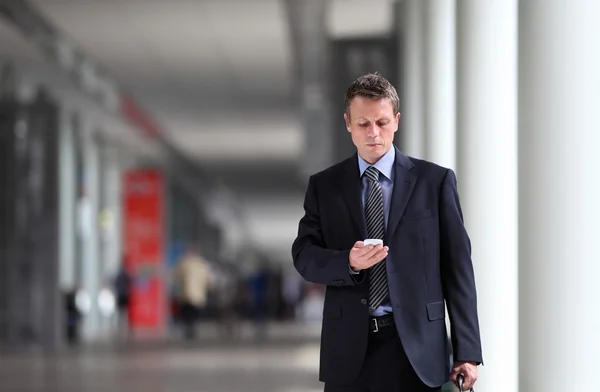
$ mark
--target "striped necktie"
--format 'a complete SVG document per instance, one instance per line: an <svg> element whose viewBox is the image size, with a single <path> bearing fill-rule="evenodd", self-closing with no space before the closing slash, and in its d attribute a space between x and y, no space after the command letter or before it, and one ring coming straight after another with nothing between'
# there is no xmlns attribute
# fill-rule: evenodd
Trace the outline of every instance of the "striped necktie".
<svg viewBox="0 0 600 392"><path fill-rule="evenodd" d="M368 238L375 239L383 239L385 230L382 189L379 180L380 172L375 168L371 166L366 170L364 174L369 180L369 188L364 210ZM388 289L386 271L386 260L384 259L369 269L369 305L374 309L378 307L388 295Z"/></svg>

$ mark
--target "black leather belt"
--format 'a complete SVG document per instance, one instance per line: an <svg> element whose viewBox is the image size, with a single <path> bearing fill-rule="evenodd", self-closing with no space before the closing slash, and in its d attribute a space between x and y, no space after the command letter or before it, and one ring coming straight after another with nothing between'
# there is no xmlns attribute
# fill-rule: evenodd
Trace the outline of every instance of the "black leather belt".
<svg viewBox="0 0 600 392"><path fill-rule="evenodd" d="M380 329L396 325L395 324L393 314L388 314L390 315L386 315L379 317L371 317L370 320L370 332L376 333L380 331Z"/></svg>

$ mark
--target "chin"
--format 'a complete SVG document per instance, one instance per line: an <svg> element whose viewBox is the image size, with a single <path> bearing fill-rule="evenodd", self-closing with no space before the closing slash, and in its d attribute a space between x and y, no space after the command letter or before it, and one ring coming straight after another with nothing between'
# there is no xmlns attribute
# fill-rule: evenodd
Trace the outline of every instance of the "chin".
<svg viewBox="0 0 600 392"><path fill-rule="evenodd" d="M366 149L369 153L378 155L382 155L385 153L386 149L384 145L376 145L378 146L368 147Z"/></svg>
<svg viewBox="0 0 600 392"><path fill-rule="evenodd" d="M362 152L361 155L365 161L369 162L369 163L373 164L377 161L384 155L384 151L378 151L373 148L371 148L366 151Z"/></svg>

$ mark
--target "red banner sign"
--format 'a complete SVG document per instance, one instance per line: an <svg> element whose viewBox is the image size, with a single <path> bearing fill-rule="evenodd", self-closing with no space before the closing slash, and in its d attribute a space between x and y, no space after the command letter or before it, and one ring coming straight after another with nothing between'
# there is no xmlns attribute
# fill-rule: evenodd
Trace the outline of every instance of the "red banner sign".
<svg viewBox="0 0 600 392"><path fill-rule="evenodd" d="M131 328L162 328L165 321L165 287L161 271L164 264L164 181L162 173L156 170L133 170L125 173L123 192L124 196L123 211L125 261L127 269L133 278L132 291L130 295L129 317Z"/></svg>

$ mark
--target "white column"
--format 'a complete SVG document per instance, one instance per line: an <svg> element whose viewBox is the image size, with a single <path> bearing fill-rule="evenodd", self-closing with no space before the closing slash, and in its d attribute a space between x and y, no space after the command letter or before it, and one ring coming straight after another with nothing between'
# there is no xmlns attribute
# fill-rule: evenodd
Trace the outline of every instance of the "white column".
<svg viewBox="0 0 600 392"><path fill-rule="evenodd" d="M101 275L105 281L108 281L116 276L118 272L122 262L121 246L122 242L120 234L122 211L121 182L121 172L118 149L111 145L105 145L102 151L103 157L102 161L103 165L102 169L103 173L103 188L101 191L103 194L103 204L101 208L101 223L103 247L104 249Z"/></svg>
<svg viewBox="0 0 600 392"><path fill-rule="evenodd" d="M75 249L76 231L75 227L76 221L75 217L76 207L76 166L74 136L73 121L73 114L69 109L63 108L60 113L59 132L60 137L59 142L59 228L59 284L61 289L66 290L71 290L75 288L76 284L76 278Z"/></svg>
<svg viewBox="0 0 600 392"><path fill-rule="evenodd" d="M478 305L484 362L484 366L479 368L478 390L489 392L518 391L518 337L517 180L517 0L499 1L460 0L457 7L457 85L458 179L466 225L472 240L472 254L478 291Z"/></svg>
<svg viewBox="0 0 600 392"><path fill-rule="evenodd" d="M89 302L88 312L83 319L82 335L85 341L98 340L100 332L100 314L97 300L100 288L100 243L98 218L99 204L99 183L100 167L98 147L89 124L81 128L84 133L83 139L84 195L80 200L79 210L80 218L80 235L82 235L83 255L81 262L81 280L82 288L88 296Z"/></svg>
<svg viewBox="0 0 600 392"><path fill-rule="evenodd" d="M519 112L520 294L520 390L530 392L549 392L565 390L596 390L598 386L598 362L600 358L600 282L599 230L600 214L600 118L597 113L600 102L600 2L593 0L577 0L573 1L550 0L520 2L519 73Z"/></svg>
<svg viewBox="0 0 600 392"><path fill-rule="evenodd" d="M301 162L301 173L306 179L310 175L327 167L337 161L338 151L333 132L338 133L340 129L332 129L331 106L329 94L331 79L328 75L329 58L330 52L327 28L327 13L329 6L329 1L321 0L287 0L285 3L290 33L297 60L295 64L299 89L301 123L304 133L304 156Z"/></svg>
<svg viewBox="0 0 600 392"><path fill-rule="evenodd" d="M425 142L425 158L445 167L455 169L456 165L456 35L456 0L425 0L425 24L426 28L424 49L425 53L425 99L424 112L425 130L424 134Z"/></svg>
<svg viewBox="0 0 600 392"><path fill-rule="evenodd" d="M400 16L402 28L400 29L401 59L404 66L400 78L403 88L399 91L401 119L399 129L402 142L402 150L407 154L419 158L424 158L425 151L424 142L424 48L424 4L422 0L406 0L398 9L401 14Z"/></svg>

